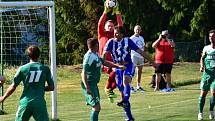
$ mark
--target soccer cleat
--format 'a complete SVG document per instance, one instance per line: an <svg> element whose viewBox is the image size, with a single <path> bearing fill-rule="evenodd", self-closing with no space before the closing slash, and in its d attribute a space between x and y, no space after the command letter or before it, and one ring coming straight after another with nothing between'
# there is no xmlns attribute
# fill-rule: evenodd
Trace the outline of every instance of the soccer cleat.
<svg viewBox="0 0 215 121"><path fill-rule="evenodd" d="M118 96L112 91L114 90L110 90L109 93L108 97L111 98L116 98Z"/></svg>
<svg viewBox="0 0 215 121"><path fill-rule="evenodd" d="M209 119L212 120L214 119L214 112L212 111L210 111Z"/></svg>
<svg viewBox="0 0 215 121"><path fill-rule="evenodd" d="M132 88L131 86L131 93L135 93L136 91L133 86Z"/></svg>
<svg viewBox="0 0 215 121"><path fill-rule="evenodd" d="M142 93L146 92L145 91L142 87L138 87L137 90L138 91Z"/></svg>
<svg viewBox="0 0 215 121"><path fill-rule="evenodd" d="M127 108L128 104L127 102L126 104L126 102L122 100L123 101L117 102L117 106L125 108Z"/></svg>
<svg viewBox="0 0 215 121"><path fill-rule="evenodd" d="M109 89L105 89L105 91L109 98L116 98L118 96L112 91L114 90Z"/></svg>
<svg viewBox="0 0 215 121"><path fill-rule="evenodd" d="M112 103L114 103L114 98L109 97L108 100Z"/></svg>
<svg viewBox="0 0 215 121"><path fill-rule="evenodd" d="M198 116L198 120L203 120L203 113L199 113Z"/></svg>

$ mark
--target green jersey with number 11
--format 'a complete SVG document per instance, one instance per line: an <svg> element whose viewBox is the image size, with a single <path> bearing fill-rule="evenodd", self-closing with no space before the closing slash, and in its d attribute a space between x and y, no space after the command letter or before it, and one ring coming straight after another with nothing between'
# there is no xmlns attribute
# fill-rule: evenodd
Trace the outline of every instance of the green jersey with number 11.
<svg viewBox="0 0 215 121"><path fill-rule="evenodd" d="M54 84L49 67L42 64L38 62L31 62L19 67L19 68L16 73L14 79L14 83L17 87L19 85L22 80L24 88L23 91L21 98L20 96L20 101L24 103L27 103L33 100L37 100L37 101L41 100L45 100L44 99L45 90L46 80L48 84L53 86L54 88Z"/></svg>

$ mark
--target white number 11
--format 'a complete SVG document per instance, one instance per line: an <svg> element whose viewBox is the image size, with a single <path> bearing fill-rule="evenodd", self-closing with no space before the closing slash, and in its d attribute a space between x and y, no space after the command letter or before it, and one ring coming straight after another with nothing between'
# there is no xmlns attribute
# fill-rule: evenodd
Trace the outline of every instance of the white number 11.
<svg viewBox="0 0 215 121"><path fill-rule="evenodd" d="M39 82L39 81L42 71L30 71L31 74L29 79L29 83L35 82ZM35 76L36 73L36 78ZM35 78L34 79L34 77L35 77Z"/></svg>

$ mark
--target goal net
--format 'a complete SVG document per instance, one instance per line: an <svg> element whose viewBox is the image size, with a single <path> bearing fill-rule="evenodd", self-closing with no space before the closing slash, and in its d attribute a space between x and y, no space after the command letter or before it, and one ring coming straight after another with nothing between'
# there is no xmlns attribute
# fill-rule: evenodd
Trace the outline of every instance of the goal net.
<svg viewBox="0 0 215 121"><path fill-rule="evenodd" d="M0 41L1 65L0 70L1 68L1 74L7 76L5 71L7 67L15 66L19 66L25 64L29 62L28 58L25 53L26 48L31 45L38 45L41 51L40 62L45 64L50 65L51 71L53 75L53 79L56 80L56 60L55 33L54 2L50 1L31 1L25 2L19 1L21 2L0 2ZM52 118L56 120L56 88L52 95ZM2 85L1 90L1 95L4 93ZM3 110L3 104L1 104L1 110Z"/></svg>

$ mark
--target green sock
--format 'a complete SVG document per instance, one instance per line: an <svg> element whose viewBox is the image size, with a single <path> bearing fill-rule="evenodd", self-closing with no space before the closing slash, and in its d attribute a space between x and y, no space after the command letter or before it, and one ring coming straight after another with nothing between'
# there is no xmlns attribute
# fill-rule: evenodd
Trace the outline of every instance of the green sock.
<svg viewBox="0 0 215 121"><path fill-rule="evenodd" d="M98 119L99 111L97 111L91 110L90 117L90 121L98 121Z"/></svg>
<svg viewBox="0 0 215 121"><path fill-rule="evenodd" d="M205 97L200 96L198 101L198 105L199 113L203 113L203 110L205 102Z"/></svg>

